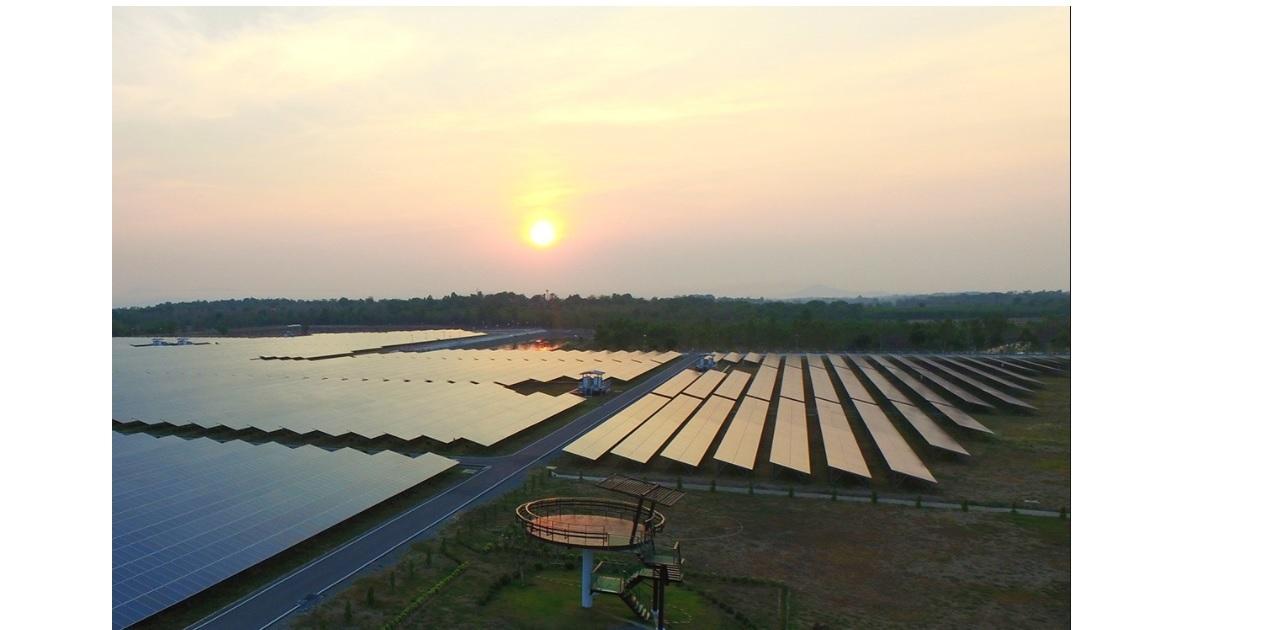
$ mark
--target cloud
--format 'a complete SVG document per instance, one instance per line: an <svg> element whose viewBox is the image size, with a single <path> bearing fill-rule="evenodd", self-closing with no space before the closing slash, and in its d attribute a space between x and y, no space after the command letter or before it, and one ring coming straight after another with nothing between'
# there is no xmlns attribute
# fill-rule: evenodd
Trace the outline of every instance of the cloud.
<svg viewBox="0 0 1286 630"><path fill-rule="evenodd" d="M412 33L374 13L326 13L307 22L290 22L269 15L227 37L210 36L187 21L146 14L118 16L116 39L117 68L134 66L134 71L114 76L114 112L117 119L210 119L234 116L247 110L281 105L297 98L315 95L379 77L410 54L416 45Z"/></svg>

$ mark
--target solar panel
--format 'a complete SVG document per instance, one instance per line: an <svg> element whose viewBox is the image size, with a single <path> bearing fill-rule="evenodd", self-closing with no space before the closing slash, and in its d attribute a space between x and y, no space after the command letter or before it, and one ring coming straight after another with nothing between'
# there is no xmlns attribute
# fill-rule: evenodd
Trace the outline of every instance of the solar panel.
<svg viewBox="0 0 1286 630"><path fill-rule="evenodd" d="M1013 391L1024 393L1032 393L1032 389L1025 384L1020 384L993 374L990 372L968 362L954 357L938 356L934 357L955 369L961 370L969 376L987 384Z"/></svg>
<svg viewBox="0 0 1286 630"><path fill-rule="evenodd" d="M808 437L805 406L803 402L782 398L777 403L774 432L769 461L774 464L799 471L806 474L811 474L808 446ZM803 374L799 369L792 370ZM789 373L793 368L786 368Z"/></svg>
<svg viewBox="0 0 1286 630"><path fill-rule="evenodd" d="M861 452L842 406L837 403L818 398L814 402L818 416L826 459L828 466L868 478L872 477L868 466Z"/></svg>
<svg viewBox="0 0 1286 630"><path fill-rule="evenodd" d="M804 395L803 374L802 369L788 361L782 372L782 380L780 394L783 397L795 400L802 403L805 399Z"/></svg>
<svg viewBox="0 0 1286 630"><path fill-rule="evenodd" d="M584 401L576 395L551 396L540 392L525 395L495 384L405 382L401 380L363 380L236 377L212 382L200 379L158 380L151 389L139 389L114 383L113 419L122 422L167 423L179 426L191 424L209 428L222 426L235 430L253 428L268 432L284 430L301 435L316 432L336 436L352 433L372 440L387 435L405 440L425 437L444 443L464 439L486 447Z"/></svg>
<svg viewBox="0 0 1286 630"><path fill-rule="evenodd" d="M717 370L711 369L705 372L686 388L682 393L702 399L708 397L715 388L723 379L725 374Z"/></svg>
<svg viewBox="0 0 1286 630"><path fill-rule="evenodd" d="M1066 371L1058 367L1041 362L1032 360L1024 357L1010 357L1007 360L1016 364L1029 367L1042 373L1051 374L1066 374Z"/></svg>
<svg viewBox="0 0 1286 630"><path fill-rule="evenodd" d="M670 399L650 393L630 405L564 448L564 451L592 460L597 460L614 447L623 439L642 424L659 409L668 403Z"/></svg>
<svg viewBox="0 0 1286 630"><path fill-rule="evenodd" d="M840 356L832 354L828 356L834 368L848 397L854 400L874 404L876 402L873 396L867 391L865 387L857 378Z"/></svg>
<svg viewBox="0 0 1286 630"><path fill-rule="evenodd" d="M768 411L768 402L757 398L745 397L741 401L714 457L716 460L734 465L749 470L753 470Z"/></svg>
<svg viewBox="0 0 1286 630"><path fill-rule="evenodd" d="M760 353L754 352L748 352L743 356L742 360L747 362L756 363L760 363L763 357Z"/></svg>
<svg viewBox="0 0 1286 630"><path fill-rule="evenodd" d="M931 446L961 454L968 455L967 451L960 444L933 421L930 417L908 400L909 397L901 392L863 357L857 361L859 369L885 397L893 403L894 407Z"/></svg>
<svg viewBox="0 0 1286 630"><path fill-rule="evenodd" d="M700 376L700 371L688 368L676 374L661 385L655 388L652 393L670 398L679 395L683 390Z"/></svg>
<svg viewBox="0 0 1286 630"><path fill-rule="evenodd" d="M835 390L832 383L829 375L824 367L812 365L810 361L809 373L814 395L815 397L837 403L841 400Z"/></svg>
<svg viewBox="0 0 1286 630"><path fill-rule="evenodd" d="M674 433L688 418L702 400L680 393L636 430L610 451L614 454L642 463L647 463Z"/></svg>
<svg viewBox="0 0 1286 630"><path fill-rule="evenodd" d="M966 428L990 433L993 432L965 412L946 401L944 397L930 389L911 375L882 356L874 356L873 359L887 370L898 380L915 392L932 406L959 426Z"/></svg>
<svg viewBox="0 0 1286 630"><path fill-rule="evenodd" d="M695 467L699 465L735 404L733 400L717 396L712 396L706 400L692 417L661 453L662 457L681 462Z"/></svg>
<svg viewBox="0 0 1286 630"><path fill-rule="evenodd" d="M728 353L723 356L723 361L733 364L739 363L742 359L742 355L738 352L733 351Z"/></svg>
<svg viewBox="0 0 1286 630"><path fill-rule="evenodd" d="M618 381L629 381L656 367L656 354L636 352L618 353L536 350L496 350L452 349L427 352L402 352L358 355L318 361L271 361L253 360L252 340L232 339L205 346L154 348L135 348L125 343L113 345L113 381L117 389L129 389L151 393L173 386L173 382L199 382L208 387L216 387L221 379L233 376L249 379L310 378L319 379L443 381L468 382L494 382L507 385L530 381L577 380L581 372L595 369L604 372L604 376Z"/></svg>
<svg viewBox="0 0 1286 630"><path fill-rule="evenodd" d="M964 356L958 356L953 358L1014 382L1022 384L1029 387L1039 388L1044 387L1044 383L1025 374L1020 373L1007 364L984 361L977 358Z"/></svg>
<svg viewBox="0 0 1286 630"><path fill-rule="evenodd" d="M766 401L771 399L776 383L778 371L765 363L760 366L751 382L750 386L746 393L747 396L758 398Z"/></svg>
<svg viewBox="0 0 1286 630"><path fill-rule="evenodd" d="M992 404L983 400L961 387L905 356L890 357L899 364L904 366L925 380L933 383L948 392L955 400L986 409L995 409Z"/></svg>
<svg viewBox="0 0 1286 630"><path fill-rule="evenodd" d="M289 337L266 337L254 339L251 345L257 352L256 356L267 359L292 359L296 360L350 354L355 352L370 351L405 345L481 336L485 333L456 329L438 329L415 331L395 331L372 333L328 333Z"/></svg>
<svg viewBox="0 0 1286 630"><path fill-rule="evenodd" d="M1035 407L1004 392L998 390L952 368L948 365L930 358L918 357L917 360L922 364L927 365L977 391L1013 406L1035 411Z"/></svg>
<svg viewBox="0 0 1286 630"><path fill-rule="evenodd" d="M854 405L890 469L903 474L936 483L935 478L896 429L878 405L861 401L853 400Z"/></svg>
<svg viewBox="0 0 1286 630"><path fill-rule="evenodd" d="M132 625L456 465L453 460L430 454L412 458L388 451L370 455L350 449L330 451L311 446L291 448L275 443L257 445L236 441L221 443L205 438L195 440L113 432L112 626L117 629Z"/></svg>
<svg viewBox="0 0 1286 630"><path fill-rule="evenodd" d="M1041 375L1040 371L1030 366L1021 364L1011 357L1005 356L985 355L972 358L977 362L993 366L1000 367L1008 371L1028 376L1030 378Z"/></svg>
<svg viewBox="0 0 1286 630"><path fill-rule="evenodd" d="M720 385L714 392L715 395L734 400L738 399L741 395L751 377L749 372L738 370L731 370Z"/></svg>

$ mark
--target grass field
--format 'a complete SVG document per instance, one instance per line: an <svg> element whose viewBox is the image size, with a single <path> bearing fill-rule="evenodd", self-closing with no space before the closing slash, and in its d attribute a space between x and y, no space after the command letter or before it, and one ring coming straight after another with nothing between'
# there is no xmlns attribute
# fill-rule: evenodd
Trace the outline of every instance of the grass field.
<svg viewBox="0 0 1286 630"><path fill-rule="evenodd" d="M935 510L811 499L693 492L666 512L670 524L663 538L683 542L686 586L667 590L672 626L697 628L743 627L734 614L761 628L1064 627L1070 623L1070 520ZM526 499L551 495L612 496L588 483L535 477L536 481L496 502L457 517L438 539L418 545L394 568L364 577L344 593L331 594L313 610L295 619L296 628L378 628L463 562L468 566L408 616L401 627L536 628L618 628L633 615L615 596L598 595L590 612L578 608L578 566L575 553L526 540L514 524L512 508ZM627 554L599 554L613 570L623 571L633 559ZM351 624L344 621L345 604L353 613ZM368 590L375 596L375 606L365 604ZM398 574L391 586L388 573ZM421 567L411 574L407 565Z"/></svg>

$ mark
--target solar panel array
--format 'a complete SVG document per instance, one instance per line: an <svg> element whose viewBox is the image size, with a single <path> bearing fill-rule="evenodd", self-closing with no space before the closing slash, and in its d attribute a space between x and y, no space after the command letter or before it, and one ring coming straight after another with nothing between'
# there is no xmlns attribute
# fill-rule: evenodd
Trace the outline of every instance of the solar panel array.
<svg viewBox="0 0 1286 630"><path fill-rule="evenodd" d="M592 460L599 459L650 417L659 409L670 402L669 398L649 393L565 447L565 451Z"/></svg>
<svg viewBox="0 0 1286 630"><path fill-rule="evenodd" d="M963 457L970 454L947 427L992 433L965 409L993 409L998 405L1019 409L1035 409L1013 396L1043 385L1035 376L1059 373L1065 363L1043 363L1006 357L787 354L713 353L724 360L704 373L689 368L655 389L648 397L657 401L643 409L623 412L596 429L564 450L595 461L608 453L647 464L658 451L664 459L697 467L711 455L711 460L754 471L762 444L768 447L768 463L804 474L813 474L809 438L810 417L815 416L827 467L864 477L871 477L870 465L853 429L859 425L870 438L880 459L892 472L930 482L937 482L915 445ZM773 409L769 442L762 442ZM851 422L845 405L851 406L856 415ZM899 429L897 420L910 430Z"/></svg>
<svg viewBox="0 0 1286 630"><path fill-rule="evenodd" d="M394 347L481 336L485 333L458 329L432 329L428 330L337 333L322 333L289 337L278 336L264 337L192 338L193 343L215 345L244 357L292 360L339 356L359 352L367 352ZM116 338L117 342L133 346L149 345L150 340L141 338ZM193 350L193 345L161 348L149 348L148 352L171 352Z"/></svg>
<svg viewBox="0 0 1286 630"><path fill-rule="evenodd" d="M685 394L680 394L671 400L644 423L612 449L612 453L637 462L648 463L681 425L686 421L702 400Z"/></svg>
<svg viewBox="0 0 1286 630"><path fill-rule="evenodd" d="M450 349L425 352L404 352L369 354L315 361L257 361L236 343L224 340L212 345L157 348L133 348L124 344L114 346L113 367L114 383L127 387L146 387L161 377L194 378L212 374L241 373L259 376L288 376L312 378L468 382L494 382L503 385L513 385L528 381L548 382L562 379L575 380L584 371L599 370L608 378L626 382L678 357L681 353L485 349Z"/></svg>
<svg viewBox="0 0 1286 630"><path fill-rule="evenodd" d="M388 437L405 440L427 439L443 443L464 440L487 447L575 407L584 400L571 392L573 381L584 371L599 369L609 378L628 381L680 355L674 352L604 352L541 350L442 350L420 353L383 353L314 361L268 361L252 359L242 340L223 339L212 345L138 348L119 341L114 344L113 373L113 421L172 425L337 436L352 435L370 439ZM556 395L540 392L524 394L504 386L530 381L548 382L566 378L565 393Z"/></svg>
<svg viewBox="0 0 1286 630"><path fill-rule="evenodd" d="M220 442L113 432L112 511L112 627L122 628L138 622L264 560L456 465L453 460L429 454L413 458L386 451L372 455L349 449L330 451L310 446L291 448L273 443Z"/></svg>
<svg viewBox="0 0 1286 630"><path fill-rule="evenodd" d="M316 432L332 436L353 434L370 440L387 436L407 441L426 438L445 444L461 439L486 447L582 403L584 399L572 392L555 396L538 392L525 395L496 384L440 383L232 377L219 380L217 386L203 379L157 381L150 390L119 390L113 399L113 419L119 422L141 422L147 424L193 425L207 428L224 427L234 430L255 429L269 433L283 430L302 435Z"/></svg>
<svg viewBox="0 0 1286 630"><path fill-rule="evenodd" d="M685 463L691 466L699 466L735 404L734 400L715 395L707 399L661 454L665 458Z"/></svg>
<svg viewBox="0 0 1286 630"><path fill-rule="evenodd" d="M315 334L295 337L273 337L249 339L247 344L254 347L258 357L266 359L299 360L349 354L356 352L372 351L393 347L480 336L485 333L456 329L437 329L437 330Z"/></svg>

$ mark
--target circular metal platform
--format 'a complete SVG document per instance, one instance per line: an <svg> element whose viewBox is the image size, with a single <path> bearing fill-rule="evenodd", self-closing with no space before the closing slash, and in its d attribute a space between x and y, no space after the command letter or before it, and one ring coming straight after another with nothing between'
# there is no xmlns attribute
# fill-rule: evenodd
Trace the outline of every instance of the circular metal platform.
<svg viewBox="0 0 1286 630"><path fill-rule="evenodd" d="M630 549L651 541L652 537L664 528L665 516L653 510L643 509L636 503L601 498L559 497L541 499L522 504L516 510L517 517L526 534L543 541L570 547L595 550L619 550Z"/></svg>

